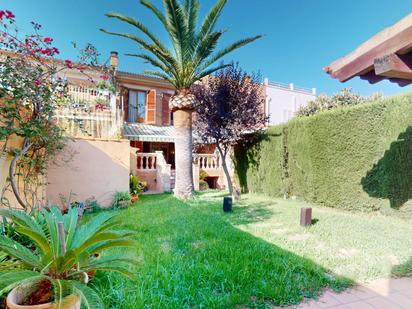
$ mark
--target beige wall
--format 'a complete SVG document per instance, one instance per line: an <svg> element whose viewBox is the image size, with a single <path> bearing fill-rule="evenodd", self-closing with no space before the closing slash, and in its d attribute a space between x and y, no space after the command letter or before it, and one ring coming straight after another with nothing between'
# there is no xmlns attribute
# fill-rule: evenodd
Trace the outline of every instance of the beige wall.
<svg viewBox="0 0 412 309"><path fill-rule="evenodd" d="M47 199L51 203L62 205L60 195L68 199L72 193L71 201L85 201L86 199L94 197L103 207L107 207L111 205L113 194L117 191L129 191L130 151L129 141L123 140L116 140L74 139L76 140L70 141L62 153L57 157L56 162L50 165L48 172Z"/></svg>

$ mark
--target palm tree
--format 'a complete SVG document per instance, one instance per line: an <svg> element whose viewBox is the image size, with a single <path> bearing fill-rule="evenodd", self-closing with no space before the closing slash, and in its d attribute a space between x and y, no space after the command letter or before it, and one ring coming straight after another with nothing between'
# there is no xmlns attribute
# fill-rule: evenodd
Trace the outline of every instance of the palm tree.
<svg viewBox="0 0 412 309"><path fill-rule="evenodd" d="M113 32L101 29L105 33L129 39L137 43L144 52L139 54L127 54L131 56L141 58L156 68L156 71L145 71L146 74L162 78L170 82L176 89L175 94L171 97L169 105L174 115L174 124L176 131L175 149L176 161L176 179L175 196L182 198L191 197L193 190L192 151L192 114L195 109L196 100L191 91L192 85L203 78L229 65L220 64L212 67L216 62L229 53L260 38L260 35L240 40L216 52L219 40L226 30L215 30L215 26L222 11L228 0L218 0L205 17L202 23L198 26L198 21L200 4L199 0L163 0L164 12L155 6L148 0L140 0L140 3L154 14L163 26L170 38L172 49L170 49L155 36L144 24L133 18L116 13L110 13L105 15L127 23L138 29L146 38L125 33Z"/></svg>

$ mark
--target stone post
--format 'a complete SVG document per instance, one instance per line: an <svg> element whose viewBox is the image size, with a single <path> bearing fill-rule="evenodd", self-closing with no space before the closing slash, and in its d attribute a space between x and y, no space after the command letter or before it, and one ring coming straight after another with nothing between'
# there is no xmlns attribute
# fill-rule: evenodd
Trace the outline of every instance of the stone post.
<svg viewBox="0 0 412 309"><path fill-rule="evenodd" d="M198 163L193 163L193 176L194 190L199 191L199 180L200 168Z"/></svg>

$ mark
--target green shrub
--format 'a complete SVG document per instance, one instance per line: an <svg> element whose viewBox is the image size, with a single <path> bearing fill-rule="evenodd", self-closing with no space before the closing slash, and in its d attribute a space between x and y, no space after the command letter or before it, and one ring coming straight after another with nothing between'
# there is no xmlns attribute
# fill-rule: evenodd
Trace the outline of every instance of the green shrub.
<svg viewBox="0 0 412 309"><path fill-rule="evenodd" d="M135 195L137 195L142 192L141 191L139 184L139 178L136 176L132 174L130 174L130 179L129 183L130 187L130 194Z"/></svg>
<svg viewBox="0 0 412 309"><path fill-rule="evenodd" d="M204 170L200 170L199 175L199 179L200 181L204 181L209 175Z"/></svg>
<svg viewBox="0 0 412 309"><path fill-rule="evenodd" d="M235 147L235 151L234 160L236 168L237 179L242 192L245 193L249 191L264 193L271 196L283 196L285 193L284 177L282 168L284 155L283 142L284 126L276 126L268 129L265 135L260 137L260 141L249 146L248 152L241 146Z"/></svg>
<svg viewBox="0 0 412 309"><path fill-rule="evenodd" d="M209 189L209 187L208 183L204 180L200 180L199 183L199 189L200 191L204 191Z"/></svg>
<svg viewBox="0 0 412 309"><path fill-rule="evenodd" d="M112 207L121 208L129 206L131 202L131 196L129 192L121 192L119 191L115 193L113 198Z"/></svg>
<svg viewBox="0 0 412 309"><path fill-rule="evenodd" d="M407 201L412 197L412 115L412 94L388 98L380 101L321 112L309 117L297 117L284 126L273 127L268 130L268 139L262 141L246 151L247 163L243 159L242 164L235 160L238 175L246 167L246 184L249 190L276 196L287 194L303 197L307 200L327 206L351 210L360 210L367 211L380 210L387 213L397 209L406 214L412 203Z"/></svg>
<svg viewBox="0 0 412 309"><path fill-rule="evenodd" d="M382 95L378 93L374 94L369 97L365 97L353 92L351 88L346 88L331 96L323 94L319 95L315 100L309 102L307 106L300 107L296 114L298 116L308 116L313 115L318 112L346 106L353 106L361 104L378 100L382 98Z"/></svg>

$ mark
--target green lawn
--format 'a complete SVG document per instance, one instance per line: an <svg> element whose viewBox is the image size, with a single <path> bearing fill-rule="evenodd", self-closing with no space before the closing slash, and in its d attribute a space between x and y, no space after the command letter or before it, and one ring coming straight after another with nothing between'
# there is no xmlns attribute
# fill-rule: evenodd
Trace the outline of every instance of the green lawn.
<svg viewBox="0 0 412 309"><path fill-rule="evenodd" d="M118 212L126 227L135 230L139 246L131 253L137 255L139 260L138 272L134 281L112 274L107 277L99 274L94 281L95 288L99 290L108 307L115 308L232 308L237 305L258 308L298 303L305 297L315 297L325 286L340 290L353 280L360 281L386 276L392 273L405 274L412 270L412 262L406 263L412 255L412 223L398 219L358 213L352 214L326 208L314 207L314 216L318 221L311 228L300 228L299 223L299 212L304 203L299 201L288 201L250 195L245 195L232 214L223 214L221 210L222 193L209 193L199 195L188 203L178 201L170 195L144 196L135 206Z"/></svg>

